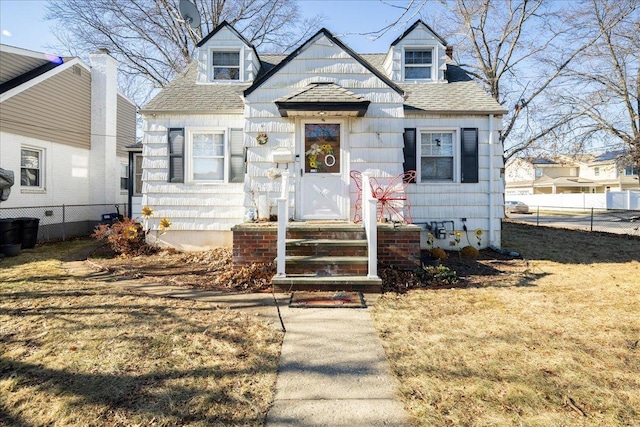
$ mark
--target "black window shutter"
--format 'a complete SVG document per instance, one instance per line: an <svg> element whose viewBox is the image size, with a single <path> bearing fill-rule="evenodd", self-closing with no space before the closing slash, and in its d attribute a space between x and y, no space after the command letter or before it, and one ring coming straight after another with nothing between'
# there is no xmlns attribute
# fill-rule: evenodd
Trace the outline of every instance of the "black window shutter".
<svg viewBox="0 0 640 427"><path fill-rule="evenodd" d="M405 128L403 136L404 142L404 146L403 150L404 156L404 162L403 164L404 172L416 170L416 128Z"/></svg>
<svg viewBox="0 0 640 427"><path fill-rule="evenodd" d="M184 182L184 128L170 128L168 132L169 169L168 182L176 183L180 183Z"/></svg>
<svg viewBox="0 0 640 427"><path fill-rule="evenodd" d="M461 153L461 168L462 172L461 181L463 183L478 183L479 179L478 174L478 128L462 128Z"/></svg>

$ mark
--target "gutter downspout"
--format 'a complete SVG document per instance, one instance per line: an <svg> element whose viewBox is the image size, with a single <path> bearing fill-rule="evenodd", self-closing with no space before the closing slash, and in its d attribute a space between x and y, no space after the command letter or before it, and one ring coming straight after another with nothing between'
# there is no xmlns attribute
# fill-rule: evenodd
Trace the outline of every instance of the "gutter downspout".
<svg viewBox="0 0 640 427"><path fill-rule="evenodd" d="M495 165L494 158L495 154L494 139L494 115L490 113L489 118L489 157L489 221L489 245L494 246L494 235L495 231L493 219L494 212L493 212L495 203L494 196L494 171Z"/></svg>

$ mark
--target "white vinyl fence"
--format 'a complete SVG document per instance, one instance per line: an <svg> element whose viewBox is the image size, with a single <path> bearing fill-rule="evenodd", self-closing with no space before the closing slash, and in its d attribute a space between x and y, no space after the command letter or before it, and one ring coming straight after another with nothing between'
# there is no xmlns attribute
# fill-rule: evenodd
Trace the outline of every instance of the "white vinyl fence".
<svg viewBox="0 0 640 427"><path fill-rule="evenodd" d="M516 200L525 203L531 207L538 206L548 208L557 208L565 210L587 210L591 209L604 210L640 210L640 191L630 191L599 193L541 194L529 195L505 195L505 200Z"/></svg>

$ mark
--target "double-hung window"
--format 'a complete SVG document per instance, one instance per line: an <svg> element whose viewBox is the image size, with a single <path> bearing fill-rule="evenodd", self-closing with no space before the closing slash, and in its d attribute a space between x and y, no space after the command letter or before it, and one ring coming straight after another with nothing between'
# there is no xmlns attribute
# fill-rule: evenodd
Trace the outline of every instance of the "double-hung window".
<svg viewBox="0 0 640 427"><path fill-rule="evenodd" d="M120 190L123 191L128 191L129 177L129 169L128 164L124 163L120 163Z"/></svg>
<svg viewBox="0 0 640 427"><path fill-rule="evenodd" d="M28 187L32 189L42 189L44 184L43 175L43 170L44 150L33 148L21 148L21 171L20 182L22 187Z"/></svg>
<svg viewBox="0 0 640 427"><path fill-rule="evenodd" d="M211 129L195 128L191 129L177 128L171 128L168 136L169 150L169 182L176 183L198 184L217 183L244 183L245 165L245 151L243 145L244 134L242 129L233 129L215 128ZM137 176L138 164L136 160L134 191L142 184L141 176Z"/></svg>
<svg viewBox="0 0 640 427"><path fill-rule="evenodd" d="M454 132L438 132L424 131L420 133L420 181L454 181L454 146L455 136Z"/></svg>
<svg viewBox="0 0 640 427"><path fill-rule="evenodd" d="M404 52L404 80L432 80L433 60L433 49L406 49Z"/></svg>
<svg viewBox="0 0 640 427"><path fill-rule="evenodd" d="M625 169L625 176L631 176L638 175L638 172L635 166L627 166Z"/></svg>
<svg viewBox="0 0 640 427"><path fill-rule="evenodd" d="M191 164L189 176L191 182L225 182L225 132L221 130L219 131L202 131L199 130L191 132Z"/></svg>
<svg viewBox="0 0 640 427"><path fill-rule="evenodd" d="M212 63L212 80L216 81L217 80L241 80L240 55L240 51L218 51L214 50L211 51Z"/></svg>

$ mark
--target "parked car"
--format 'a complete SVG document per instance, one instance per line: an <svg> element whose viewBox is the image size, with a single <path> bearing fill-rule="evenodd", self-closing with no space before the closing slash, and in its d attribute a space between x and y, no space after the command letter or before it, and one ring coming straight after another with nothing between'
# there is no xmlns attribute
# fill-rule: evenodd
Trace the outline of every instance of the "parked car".
<svg viewBox="0 0 640 427"><path fill-rule="evenodd" d="M506 201L505 204L505 213L512 213L525 214L529 213L529 206L522 202L518 201Z"/></svg>

